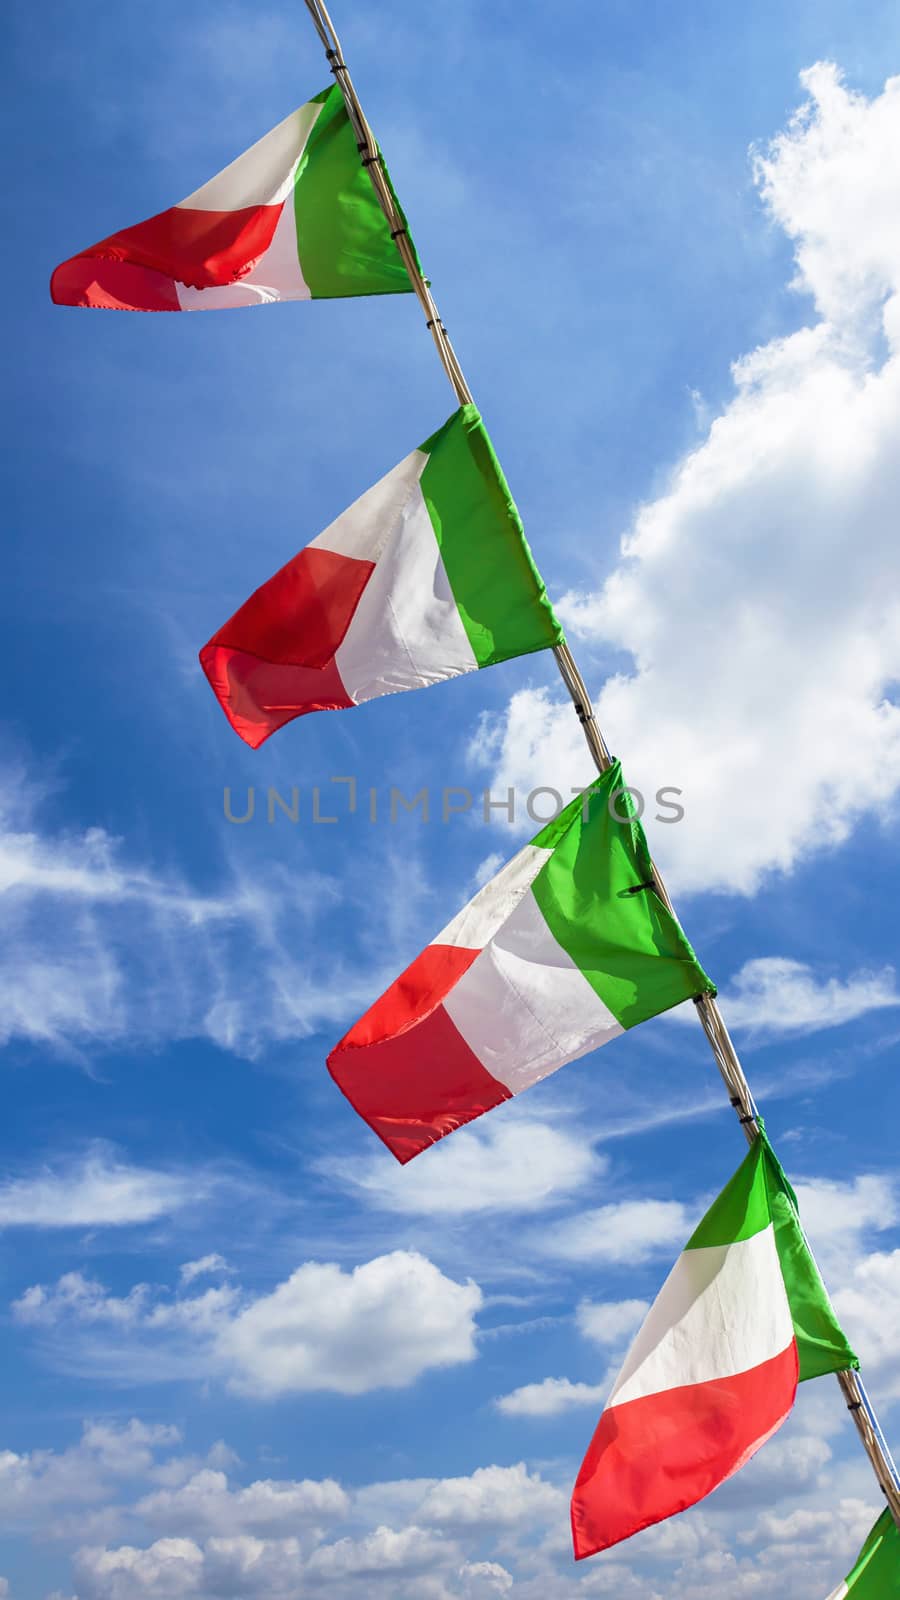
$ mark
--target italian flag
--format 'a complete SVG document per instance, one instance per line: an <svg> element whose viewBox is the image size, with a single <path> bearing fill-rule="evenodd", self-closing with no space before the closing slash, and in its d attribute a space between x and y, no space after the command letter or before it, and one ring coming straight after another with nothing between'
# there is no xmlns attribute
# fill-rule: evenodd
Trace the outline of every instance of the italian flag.
<svg viewBox="0 0 900 1600"><path fill-rule="evenodd" d="M846 1600L849 1595L855 1600L896 1600L900 1593L900 1530L894 1520L890 1509L885 1509L870 1533L851 1572L832 1594L828 1600Z"/></svg>
<svg viewBox="0 0 900 1600"><path fill-rule="evenodd" d="M760 1133L734 1177L701 1222L669 1276L626 1357L578 1475L570 1506L576 1559L588 1557L698 1502L743 1466L783 1423L793 1406L798 1381L859 1365L835 1317L800 1225L795 1197L766 1137Z"/></svg>
<svg viewBox="0 0 900 1600"><path fill-rule="evenodd" d="M107 238L57 267L51 278L51 297L59 304L137 311L180 311L237 307L279 301L404 292L411 287L361 157L336 84L297 110L223 170L179 204Z"/></svg>
<svg viewBox="0 0 900 1600"><path fill-rule="evenodd" d="M522 524L478 410L467 404L425 443L411 453L250 597L200 652L201 665L235 732L254 748L289 721L310 711L350 707L378 696L418 688L558 643L563 636L526 543Z"/></svg>
<svg viewBox="0 0 900 1600"><path fill-rule="evenodd" d="M327 1059L330 1074L358 1112L403 1164L442 1137L641 1022L701 992L715 992L678 925L652 888L652 865L643 831L634 817L618 762L560 813L478 893L341 1040Z"/></svg>

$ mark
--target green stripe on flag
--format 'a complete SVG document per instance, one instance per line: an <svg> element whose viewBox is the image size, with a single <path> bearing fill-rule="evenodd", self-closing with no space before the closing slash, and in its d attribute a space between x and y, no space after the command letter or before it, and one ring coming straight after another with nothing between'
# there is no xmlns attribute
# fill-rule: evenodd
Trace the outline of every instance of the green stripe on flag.
<svg viewBox="0 0 900 1600"><path fill-rule="evenodd" d="M789 1300L798 1348L800 1381L839 1371L858 1368L859 1361L838 1322L816 1264L803 1234L794 1192L770 1144L763 1133L759 1141L763 1148L765 1174L778 1254Z"/></svg>
<svg viewBox="0 0 900 1600"><path fill-rule="evenodd" d="M726 1245L753 1236L771 1223L797 1344L800 1381L838 1371L857 1368L859 1363L839 1324L801 1227L794 1193L764 1132L755 1139L744 1161L690 1238L687 1249Z"/></svg>
<svg viewBox="0 0 900 1600"><path fill-rule="evenodd" d="M297 170L293 192L300 267L312 298L411 292L410 282L365 168L361 164L356 141L338 86L334 85L313 99L322 105Z"/></svg>
<svg viewBox="0 0 900 1600"><path fill-rule="evenodd" d="M890 1510L886 1508L871 1531L853 1568L846 1581L849 1593L856 1600L896 1600L900 1592L900 1533Z"/></svg>
<svg viewBox="0 0 900 1600"><path fill-rule="evenodd" d="M548 838L556 838L554 853L532 883L532 891L548 928L621 1025L626 1029L703 992L716 992L678 924L651 886L652 864L647 843L629 795L623 792L621 765L617 762L534 840L547 848ZM620 822L611 815L611 803L626 820Z"/></svg>
<svg viewBox="0 0 900 1600"><path fill-rule="evenodd" d="M761 1141L756 1139L738 1169L688 1241L687 1249L723 1246L750 1238L768 1227L772 1221L763 1147Z"/></svg>
<svg viewBox="0 0 900 1600"><path fill-rule="evenodd" d="M558 644L564 638L525 538L522 522L488 435L475 405L465 405L420 447L429 457L419 481L455 601L478 666L482 667Z"/></svg>

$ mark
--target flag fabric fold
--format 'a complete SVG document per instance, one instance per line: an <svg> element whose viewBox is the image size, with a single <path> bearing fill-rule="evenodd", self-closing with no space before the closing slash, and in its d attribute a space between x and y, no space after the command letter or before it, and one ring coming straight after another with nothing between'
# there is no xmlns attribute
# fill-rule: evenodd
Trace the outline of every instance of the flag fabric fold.
<svg viewBox="0 0 900 1600"><path fill-rule="evenodd" d="M703 992L715 992L680 927L654 891L649 851L617 763L561 812L478 893L343 1038L327 1058L330 1073L347 1099L402 1163L442 1137L646 1019Z"/></svg>
<svg viewBox="0 0 900 1600"><path fill-rule="evenodd" d="M408 278L360 155L338 86L334 85L294 112L218 174L176 206L110 236L58 266L51 277L51 296L57 304L136 311L184 311L240 307L280 301L411 292Z"/></svg>
<svg viewBox="0 0 900 1600"><path fill-rule="evenodd" d="M235 731L254 748L292 719L311 711L349 707L379 696L425 686L558 643L563 636L526 541L522 524L481 417L473 404L464 406L251 596L200 652L201 666Z"/></svg>
<svg viewBox="0 0 900 1600"><path fill-rule="evenodd" d="M848 1595L854 1600L896 1600L900 1593L900 1532L890 1510L886 1508L873 1527L851 1572L832 1594L828 1600L847 1600Z"/></svg>
<svg viewBox="0 0 900 1600"><path fill-rule="evenodd" d="M798 1381L859 1365L837 1321L801 1228L793 1192L764 1134L759 1135L733 1178L699 1224L649 1312L617 1378L577 1478L571 1505L575 1559L586 1558L696 1503L743 1466L781 1425L793 1406Z"/></svg>

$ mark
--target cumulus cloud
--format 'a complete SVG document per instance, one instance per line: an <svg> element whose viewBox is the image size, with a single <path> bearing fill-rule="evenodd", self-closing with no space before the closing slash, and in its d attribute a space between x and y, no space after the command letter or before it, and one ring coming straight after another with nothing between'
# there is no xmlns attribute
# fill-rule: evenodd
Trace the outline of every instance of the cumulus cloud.
<svg viewBox="0 0 900 1600"><path fill-rule="evenodd" d="M274 1291L241 1311L224 1329L216 1346L237 1387L265 1396L324 1388L357 1395L375 1387L406 1387L426 1370L474 1359L475 1315L482 1301L481 1290L471 1281L462 1285L444 1276L431 1262L416 1252L396 1251L366 1263L347 1274L337 1265L306 1263Z"/></svg>
<svg viewBox="0 0 900 1600"><path fill-rule="evenodd" d="M606 652L625 651L633 665L607 679L596 700L599 719L615 749L624 753L627 780L651 796L661 783L682 787L686 816L677 826L657 828L654 841L673 890L755 892L765 874L842 843L862 817L888 815L900 784L900 711L893 691L900 674L900 556L895 527L900 471L895 429L900 399L900 240L893 159L900 131L900 77L871 100L848 90L835 68L821 63L802 75L808 101L786 131L755 158L757 178L768 213L795 243L795 287L815 304L811 325L757 349L734 365L735 395L658 499L643 506L622 543L620 561L593 592L568 594L558 605L570 633ZM541 688L516 693L502 718L484 723L472 758L492 768L492 786L528 789L551 773L557 786L583 781L587 765L580 729L569 707Z"/></svg>
<svg viewBox="0 0 900 1600"><path fill-rule="evenodd" d="M406 1572L419 1568L427 1571L444 1558L445 1546L442 1535L413 1526L397 1532L383 1525L361 1539L346 1538L317 1549L310 1558L307 1569L308 1575L326 1579L351 1577L359 1579L383 1572L400 1570Z"/></svg>
<svg viewBox="0 0 900 1600"><path fill-rule="evenodd" d="M508 1570L497 1562L489 1561L480 1561L465 1564L460 1570L460 1577L463 1583L463 1592L468 1600L479 1600L483 1597L508 1594L513 1587L514 1581Z"/></svg>
<svg viewBox="0 0 900 1600"><path fill-rule="evenodd" d="M593 1151L590 1138L550 1125L514 1115L497 1117L476 1128L463 1129L428 1152L427 1158L402 1169L381 1154L366 1162L329 1162L327 1170L378 1206L401 1213L429 1216L457 1216L484 1211L532 1211L563 1201L602 1174L608 1162Z"/></svg>
<svg viewBox="0 0 900 1600"><path fill-rule="evenodd" d="M0 1450L0 1515L7 1530L34 1529L53 1533L55 1517L74 1508L95 1506L110 1498L116 1486L145 1474L151 1467L158 1451L176 1444L180 1437L178 1429L170 1425L152 1425L133 1419L126 1424L103 1422L85 1423L79 1441L62 1451L43 1449L26 1452Z"/></svg>
<svg viewBox="0 0 900 1600"><path fill-rule="evenodd" d="M900 1325L900 1249L873 1253L855 1262L844 1283L832 1296L835 1308L862 1362L867 1379L873 1383L873 1394L886 1400L900 1398L900 1364L897 1357L897 1330Z"/></svg>
<svg viewBox="0 0 900 1600"><path fill-rule="evenodd" d="M160 1489L137 1501L136 1514L150 1525L164 1527L169 1531L197 1536L238 1533L268 1536L295 1533L300 1526L332 1523L348 1514L349 1496L334 1479L292 1481L258 1480L245 1487L231 1488L226 1472L206 1468L194 1474L178 1489Z"/></svg>
<svg viewBox="0 0 900 1600"><path fill-rule="evenodd" d="M495 1400L496 1408L506 1416L537 1418L546 1418L586 1406L602 1406L609 1392L609 1384L592 1385L563 1378L551 1378L521 1386Z"/></svg>
<svg viewBox="0 0 900 1600"><path fill-rule="evenodd" d="M857 1252L864 1234L888 1230L900 1221L897 1181L891 1174L862 1174L851 1179L813 1178L798 1181L795 1186L798 1202L805 1228L817 1248L847 1243Z"/></svg>
<svg viewBox="0 0 900 1600"><path fill-rule="evenodd" d="M202 1549L191 1539L163 1538L144 1550L130 1545L112 1549L85 1547L75 1557L75 1572L80 1585L86 1588L88 1595L102 1596L112 1600L129 1600L135 1595L174 1597L196 1593L202 1575L204 1560Z"/></svg>
<svg viewBox="0 0 900 1600"><path fill-rule="evenodd" d="M336 1600L353 1600L363 1586L373 1600L491 1600L512 1590L513 1576L491 1547L509 1537L540 1571L539 1542L566 1517L566 1494L521 1464L511 1467L489 1466L457 1479L386 1482L347 1492L331 1481L231 1486L220 1473L206 1472L171 1492L146 1496L121 1514L139 1526L159 1528L159 1536L146 1542L84 1542L74 1557L80 1600L130 1600L136 1595L161 1600L223 1600L234 1595L280 1600L331 1595ZM343 1533L335 1524L350 1523Z"/></svg>
<svg viewBox="0 0 900 1600"><path fill-rule="evenodd" d="M537 1472L530 1472L524 1462L510 1467L491 1466L478 1469L468 1476L438 1480L429 1487L420 1504L418 1515L420 1521L446 1528L488 1526L508 1528L524 1525L533 1520L542 1524L566 1506L566 1496Z"/></svg>
<svg viewBox="0 0 900 1600"><path fill-rule="evenodd" d="M62 1360L71 1360L74 1348L84 1364L129 1377L152 1370L154 1377L217 1376L239 1390L266 1398L315 1389L358 1395L373 1389L407 1387L426 1371L475 1359L476 1314L483 1300L475 1282L456 1283L418 1252L398 1250L361 1264L348 1273L336 1264L307 1262L269 1293L250 1296L232 1284L177 1298L143 1283L121 1296L110 1295L102 1284L77 1272L65 1273L54 1286L32 1285L12 1305L16 1320L60 1341L55 1348Z"/></svg>
<svg viewBox="0 0 900 1600"><path fill-rule="evenodd" d="M616 1561L594 1564L572 1579L568 1532L568 1468L560 1486L526 1464L485 1466L459 1478L379 1481L351 1490L331 1480L256 1480L241 1485L212 1463L213 1456L234 1455L220 1444L208 1453L207 1464L172 1486L135 1495L136 1480L174 1471L186 1458L161 1459L177 1438L175 1431L143 1425L90 1424L70 1453L31 1459L33 1482L53 1470L52 1492L39 1492L27 1526L77 1543L72 1584L81 1600L234 1600L320 1600L356 1600L361 1588L374 1600L487 1600L513 1592L528 1600L609 1592L647 1597L678 1593L702 1600L704 1585L726 1600L742 1600L779 1575L786 1600L804 1600L813 1577L819 1593L847 1568L876 1512L864 1499L850 1499L854 1474L847 1462L833 1460L805 1396L783 1431L744 1471L732 1495L728 1486L706 1505L648 1531Z"/></svg>

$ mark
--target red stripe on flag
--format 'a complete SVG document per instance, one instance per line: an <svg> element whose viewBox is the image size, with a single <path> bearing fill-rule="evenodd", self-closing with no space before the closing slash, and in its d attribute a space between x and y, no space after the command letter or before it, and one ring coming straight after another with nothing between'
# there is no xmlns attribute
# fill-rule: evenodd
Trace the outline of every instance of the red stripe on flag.
<svg viewBox="0 0 900 1600"><path fill-rule="evenodd" d="M259 748L274 732L299 716L321 710L350 708L354 703L346 692L334 661L322 670L268 663L241 651L209 644L200 653L201 665L225 714L235 731L253 749Z"/></svg>
<svg viewBox="0 0 900 1600"><path fill-rule="evenodd" d="M348 1048L343 1040L328 1056L328 1070L348 1100L403 1165L428 1146L511 1097L509 1090L492 1077L473 1053L441 1004L428 1015L400 1032L368 1045Z"/></svg>
<svg viewBox="0 0 900 1600"><path fill-rule="evenodd" d="M107 294L113 297L113 304L129 305L128 294L133 287L131 269L138 267L199 289L229 285L247 275L271 245L283 204L254 206L232 211L207 211L177 206L113 235L58 266L51 280L51 295L58 303L108 305L108 301L72 299L70 285L78 286L76 262L90 261ZM134 309L171 309L167 305L146 307L140 300Z"/></svg>
<svg viewBox="0 0 900 1600"><path fill-rule="evenodd" d="M50 289L52 300L58 304L93 308L156 312L181 311L174 283L171 278L127 262L117 262L81 256L64 262L56 268L51 278Z"/></svg>
<svg viewBox="0 0 900 1600"><path fill-rule="evenodd" d="M344 708L353 705L334 660L375 564L312 546L304 549L252 595L200 652L200 662L219 701L237 733L255 749L279 728L300 715L317 710Z"/></svg>
<svg viewBox="0 0 900 1600"><path fill-rule="evenodd" d="M400 1033L428 1015L441 1002L481 952L456 946L433 943L425 948L402 974L353 1026L335 1048L339 1050L370 1046Z"/></svg>
<svg viewBox="0 0 900 1600"><path fill-rule="evenodd" d="M667 1390L607 1409L601 1417L578 1476L570 1507L576 1560L580 1560L605 1549L697 1503L731 1475L738 1471L782 1424L793 1406L798 1380L798 1356L795 1342L779 1355L737 1376Z"/></svg>

